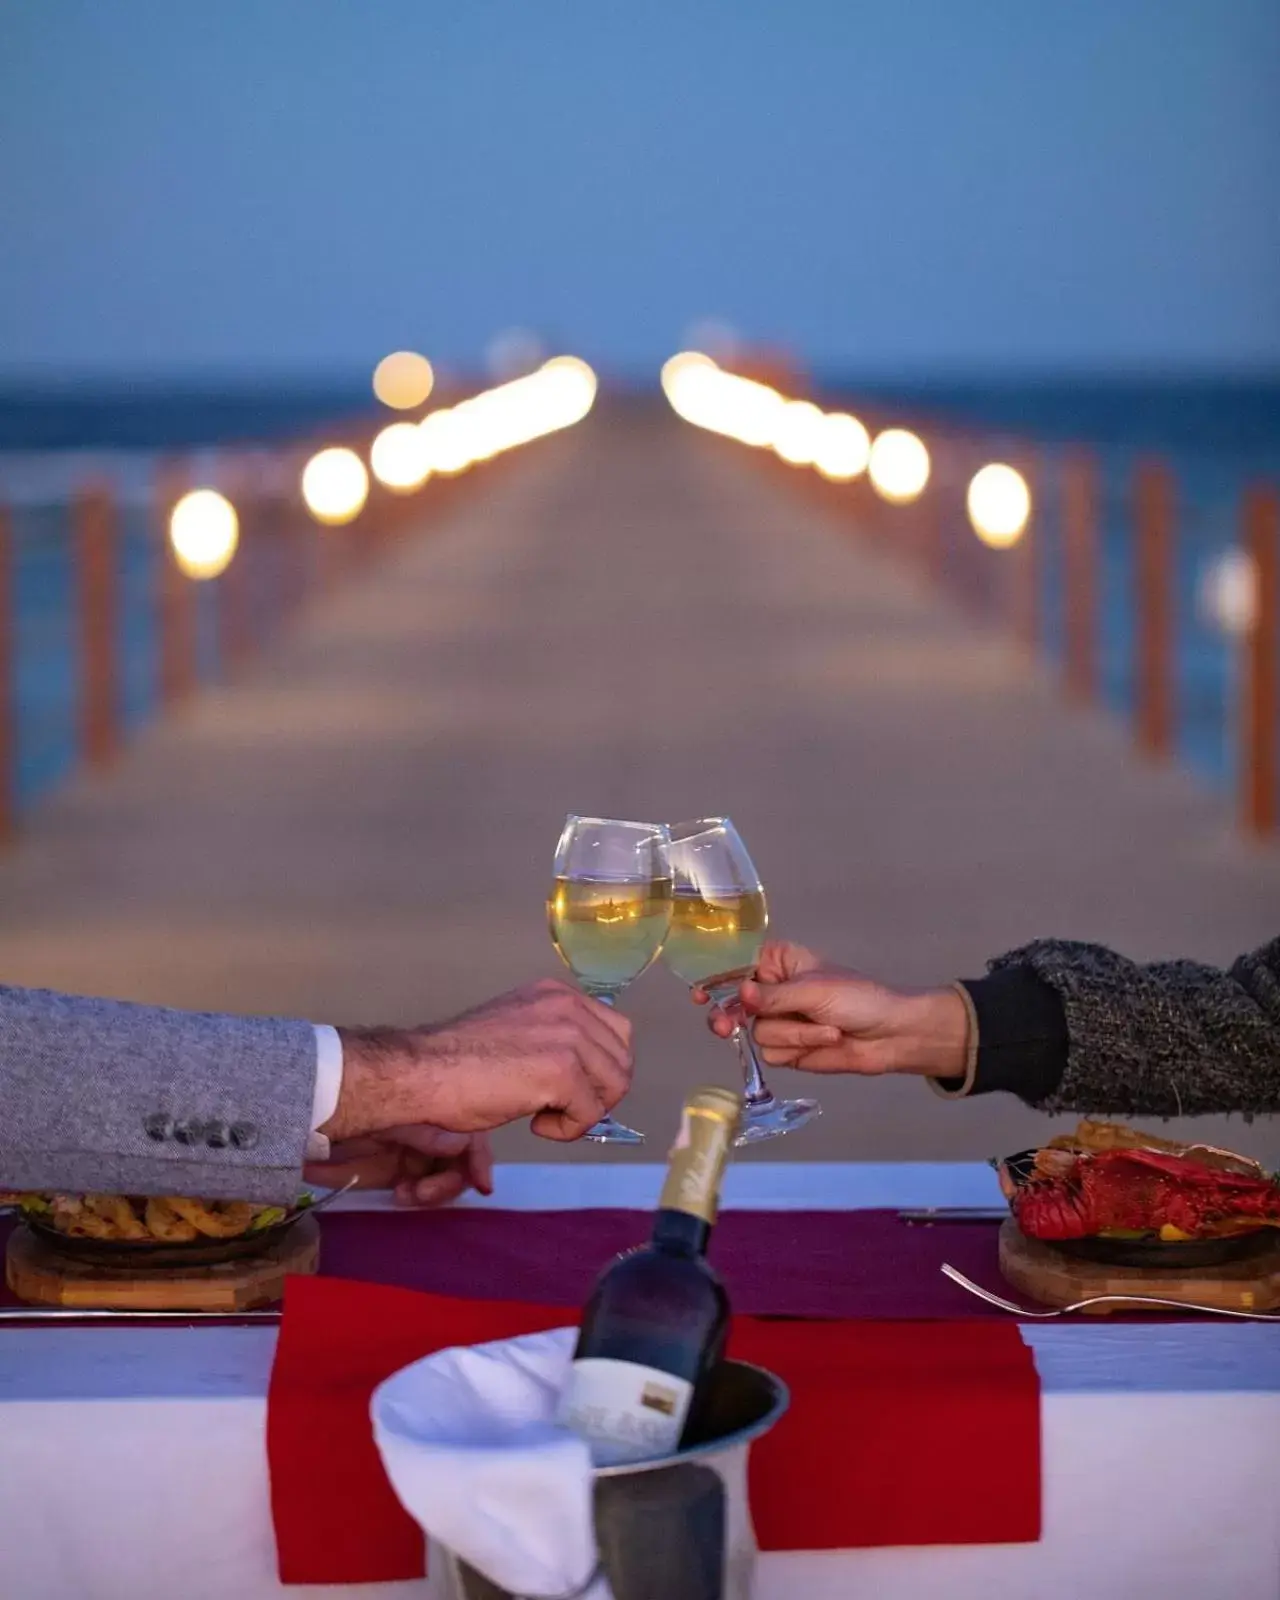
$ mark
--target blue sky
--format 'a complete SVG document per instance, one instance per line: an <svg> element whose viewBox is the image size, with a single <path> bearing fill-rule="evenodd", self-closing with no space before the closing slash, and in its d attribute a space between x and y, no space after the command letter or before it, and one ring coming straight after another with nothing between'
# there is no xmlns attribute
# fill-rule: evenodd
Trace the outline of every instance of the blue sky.
<svg viewBox="0 0 1280 1600"><path fill-rule="evenodd" d="M475 360L495 330L522 323L610 368L651 371L695 318L714 315L824 365L875 371L1280 365L1280 12L1276 0L858 0L465 0L0 0L0 371L326 373L364 366L385 348L410 343L451 361Z"/></svg>

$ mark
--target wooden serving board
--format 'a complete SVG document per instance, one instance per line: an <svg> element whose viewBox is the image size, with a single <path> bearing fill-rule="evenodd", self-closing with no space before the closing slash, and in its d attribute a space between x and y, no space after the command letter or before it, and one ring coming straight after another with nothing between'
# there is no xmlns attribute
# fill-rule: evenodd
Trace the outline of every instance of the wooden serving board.
<svg viewBox="0 0 1280 1600"><path fill-rule="evenodd" d="M999 1238L999 1265L1008 1282L1033 1300L1047 1306L1062 1307L1096 1295L1152 1295L1181 1302L1239 1311L1271 1311L1280 1305L1280 1230L1274 1230L1270 1244L1248 1259L1203 1269L1133 1268L1076 1259L1048 1244L1025 1236L1011 1218L1002 1223ZM1092 1308L1088 1314L1105 1315L1127 1309L1119 1302Z"/></svg>
<svg viewBox="0 0 1280 1600"><path fill-rule="evenodd" d="M85 1309L170 1310L242 1312L279 1301L287 1274L313 1274L318 1269L320 1230L315 1218L304 1217L281 1239L258 1255L213 1265L143 1269L132 1266L113 1268L65 1257L20 1225L11 1235L6 1254L6 1280L11 1291L22 1300L33 1304Z"/></svg>

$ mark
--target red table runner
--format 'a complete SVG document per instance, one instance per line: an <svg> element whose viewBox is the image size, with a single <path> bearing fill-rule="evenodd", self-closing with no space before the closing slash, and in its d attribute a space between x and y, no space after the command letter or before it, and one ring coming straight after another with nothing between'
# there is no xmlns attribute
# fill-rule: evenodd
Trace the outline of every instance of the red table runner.
<svg viewBox="0 0 1280 1600"><path fill-rule="evenodd" d="M1032 1541L1040 1535L1039 1385L1032 1358L1013 1322L940 1322L808 1321L738 1317L733 1328L730 1353L774 1370L791 1387L791 1408L776 1428L752 1447L749 1492L760 1545L765 1550ZM363 1283L301 1278L290 1281L268 1403L268 1452L281 1581L293 1584L391 1581L423 1575L423 1538L390 1489L374 1445L368 1411L371 1390L390 1373L439 1348L508 1337L566 1324L564 1308L498 1300L466 1300ZM540 1254L546 1242L522 1228L522 1237Z"/></svg>

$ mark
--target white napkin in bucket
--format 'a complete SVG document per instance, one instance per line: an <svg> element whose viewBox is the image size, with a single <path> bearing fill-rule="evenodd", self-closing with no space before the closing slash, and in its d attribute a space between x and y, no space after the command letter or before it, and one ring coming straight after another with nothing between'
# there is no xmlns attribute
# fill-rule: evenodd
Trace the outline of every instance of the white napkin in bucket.
<svg viewBox="0 0 1280 1600"><path fill-rule="evenodd" d="M370 1404L374 1433L386 1472L401 1503L427 1534L516 1597L581 1595L583 1600L613 1600L603 1573L589 1583L598 1561L594 1528L592 1460L586 1442L553 1420L578 1333L573 1327L518 1338L439 1352L392 1375L375 1390Z"/></svg>

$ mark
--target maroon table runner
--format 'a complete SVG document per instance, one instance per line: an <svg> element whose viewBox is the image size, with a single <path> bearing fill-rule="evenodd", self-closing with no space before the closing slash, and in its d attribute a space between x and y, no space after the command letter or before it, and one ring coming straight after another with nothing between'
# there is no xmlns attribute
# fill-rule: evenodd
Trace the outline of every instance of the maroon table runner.
<svg viewBox="0 0 1280 1600"><path fill-rule="evenodd" d="M709 1257L726 1283L734 1309L742 1314L886 1320L936 1320L1005 1314L987 1307L941 1276L940 1265L947 1260L978 1282L1000 1286L995 1224L907 1225L891 1210L727 1211L720 1214ZM620 1251L644 1241L652 1224L648 1212L610 1209L513 1212L461 1209L436 1213L330 1213L325 1219L321 1273L466 1298L493 1298L574 1307L582 1305L600 1268Z"/></svg>
<svg viewBox="0 0 1280 1600"><path fill-rule="evenodd" d="M891 1210L725 1211L712 1238L711 1260L724 1278L736 1310L742 1314L877 1320L950 1320L1007 1316L966 1294L940 1274L946 1260L979 1283L1001 1289L994 1223L907 1225ZM321 1274L465 1298L512 1300L576 1308L583 1302L600 1267L616 1253L645 1239L652 1220L647 1212L611 1209L524 1212L464 1208L434 1212L326 1212L322 1217ZM12 1219L0 1219L0 1245L6 1242ZM7 1288L0 1286L0 1304L18 1304Z"/></svg>

